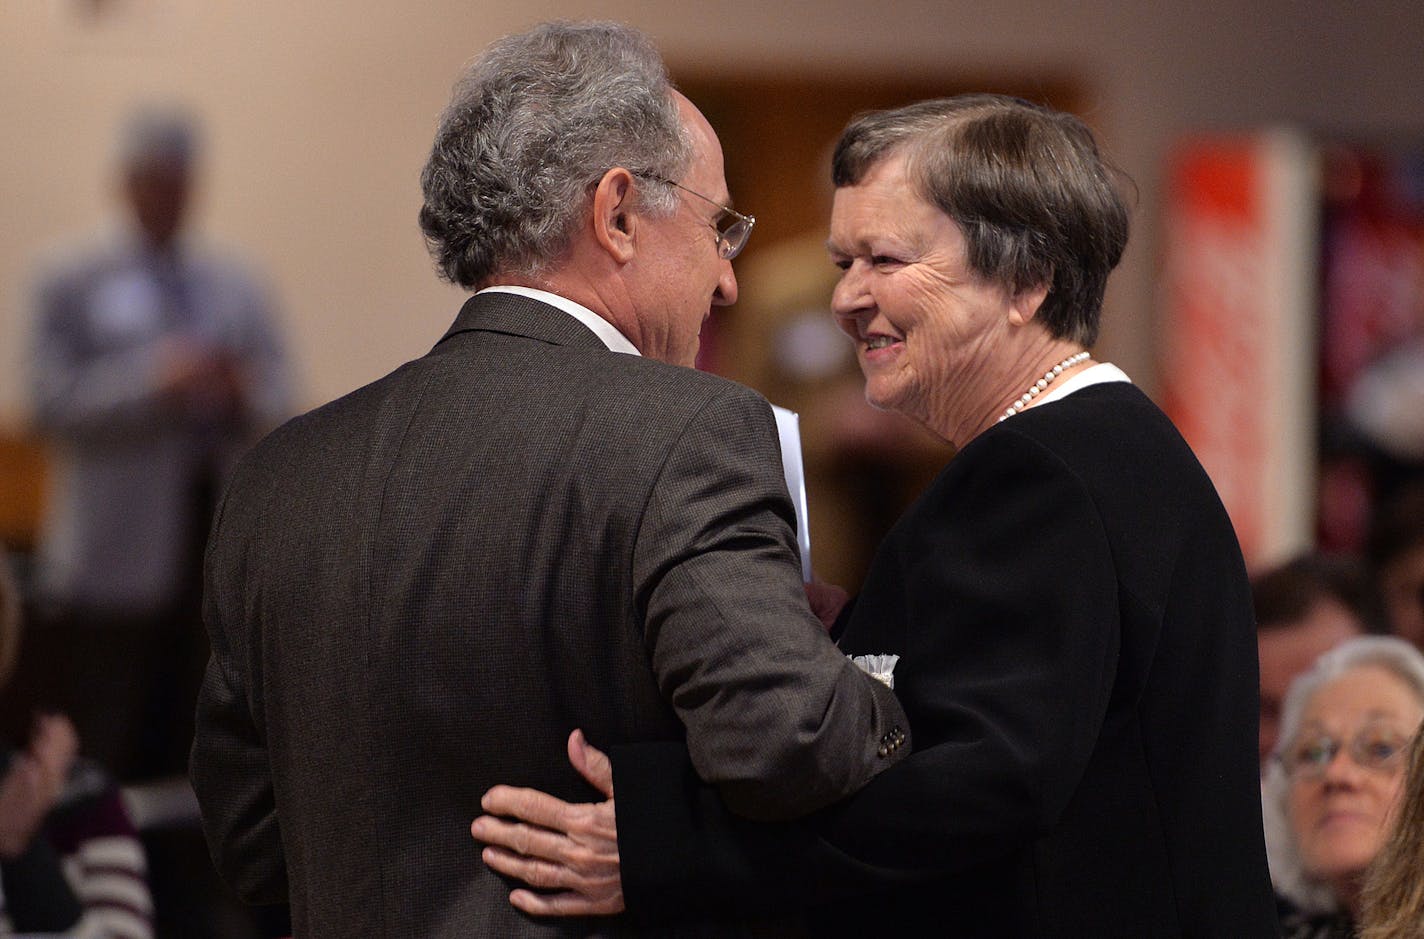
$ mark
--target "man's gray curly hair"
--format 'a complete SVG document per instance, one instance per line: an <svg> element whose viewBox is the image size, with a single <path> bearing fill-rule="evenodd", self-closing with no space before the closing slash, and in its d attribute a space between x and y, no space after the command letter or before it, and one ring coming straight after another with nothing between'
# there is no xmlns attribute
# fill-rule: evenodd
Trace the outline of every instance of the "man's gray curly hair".
<svg viewBox="0 0 1424 939"><path fill-rule="evenodd" d="M645 35L621 24L555 22L496 41L466 69L441 120L431 154L421 176L424 199L419 221L440 273L446 280L476 290L496 275L520 275L536 278L563 255L591 197L591 186L617 165L636 173L680 180L692 159L692 145L672 97L672 87L659 54ZM670 214L676 207L676 192L659 185L641 192L641 208L655 215Z"/></svg>

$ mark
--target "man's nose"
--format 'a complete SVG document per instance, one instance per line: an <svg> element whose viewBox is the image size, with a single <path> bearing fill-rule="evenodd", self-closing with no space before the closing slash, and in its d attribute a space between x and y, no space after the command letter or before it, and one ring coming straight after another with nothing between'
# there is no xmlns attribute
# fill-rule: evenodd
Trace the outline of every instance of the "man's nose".
<svg viewBox="0 0 1424 939"><path fill-rule="evenodd" d="M731 260L727 260L719 277L713 300L713 304L717 306L731 306L736 302L738 295L738 286Z"/></svg>

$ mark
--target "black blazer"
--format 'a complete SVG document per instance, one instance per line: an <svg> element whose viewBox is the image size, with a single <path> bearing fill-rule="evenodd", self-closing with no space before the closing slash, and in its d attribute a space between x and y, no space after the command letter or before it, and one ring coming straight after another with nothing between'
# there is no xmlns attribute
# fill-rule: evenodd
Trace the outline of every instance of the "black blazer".
<svg viewBox="0 0 1424 939"><path fill-rule="evenodd" d="M685 738L699 769L747 811L782 818L841 796L889 762L877 754L880 738L904 719L891 694L858 672L831 646L806 604L770 408L754 392L713 376L607 350L593 333L568 315L528 298L490 293L473 298L432 353L277 430L242 462L220 508L207 556L205 615L214 650L199 703L192 776L215 860L224 876L250 901L290 901L298 937L447 937L584 934L607 923L534 922L508 905L509 885L484 867L468 830L484 790L496 783L535 786L574 800L596 796L567 764L565 738L577 726L597 745Z"/></svg>
<svg viewBox="0 0 1424 939"><path fill-rule="evenodd" d="M615 751L615 781L624 883L630 909L655 917L694 907L702 897L722 906L814 906L815 935L1269 936L1277 931L1263 844L1256 755L1257 681L1255 634L1246 574L1231 524L1207 476L1164 414L1129 383L1094 385L990 428L963 449L894 528L881 547L839 642L846 654L898 654L893 684L916 732L916 753L810 824L773 829L748 825L724 814L665 750Z"/></svg>

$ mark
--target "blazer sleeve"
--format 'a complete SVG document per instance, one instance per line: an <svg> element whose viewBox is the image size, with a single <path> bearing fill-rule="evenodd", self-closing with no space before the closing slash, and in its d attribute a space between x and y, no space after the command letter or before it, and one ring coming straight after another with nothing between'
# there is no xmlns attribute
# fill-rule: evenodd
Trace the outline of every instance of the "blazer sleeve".
<svg viewBox="0 0 1424 939"><path fill-rule="evenodd" d="M214 864L225 881L248 903L277 904L288 901L286 867L267 746L258 716L252 684L256 681L246 653L246 637L233 612L242 610L242 599L213 574L219 566L213 563L214 546L220 543L217 533L228 519L225 500L218 508L206 566L204 610L212 651L197 702L195 736L190 763L190 780L199 802L204 831Z"/></svg>
<svg viewBox="0 0 1424 939"><path fill-rule="evenodd" d="M891 691L856 668L834 647L806 602L772 414L764 399L738 386L727 386L689 422L670 449L643 514L634 551L634 588L651 662L661 690L686 728L689 751L699 774L743 814L763 819L801 815L850 793L907 753L909 726Z"/></svg>
<svg viewBox="0 0 1424 939"><path fill-rule="evenodd" d="M1116 576L1104 526L1083 485L1053 454L1027 438L1001 432L949 470L951 484L932 490L895 542L902 554L882 552L876 564L902 564L908 603L907 644L896 678L913 701L917 751L855 795L796 825L747 826L670 772L671 755L615 750L615 789L625 896L633 913L675 915L679 904L713 902L726 909L760 910L766 883L777 883L783 909L802 908L846 891L872 889L966 869L1018 849L1052 827L1076 789L1096 744L1114 684L1120 633ZM855 615L875 615L877 580L872 573ZM812 873L793 876L777 869L789 859ZM665 835L680 838L678 845L661 843ZM696 884L676 879L691 871Z"/></svg>

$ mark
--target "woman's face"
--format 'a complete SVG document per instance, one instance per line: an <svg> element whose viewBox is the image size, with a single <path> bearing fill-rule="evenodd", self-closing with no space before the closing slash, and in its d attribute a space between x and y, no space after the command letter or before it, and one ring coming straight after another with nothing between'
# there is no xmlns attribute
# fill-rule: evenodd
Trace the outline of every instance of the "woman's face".
<svg viewBox="0 0 1424 939"><path fill-rule="evenodd" d="M1419 727L1424 708L1415 693L1388 669L1366 664L1350 670L1316 692L1304 709L1300 730L1282 753L1288 759L1314 768L1292 770L1287 808L1306 872L1335 886L1340 894L1349 891L1382 846L1400 799L1407 741ZM1397 742L1399 751L1381 765L1368 766L1388 753L1392 742ZM1330 740L1339 746L1326 763Z"/></svg>
<svg viewBox="0 0 1424 939"><path fill-rule="evenodd" d="M950 440L956 440L955 430L995 407L1006 367L994 358L1008 329L1014 299L1002 286L985 281L968 269L965 237L953 220L918 195L907 176L904 156L892 156L873 166L859 184L836 190L828 246L832 260L844 271L831 299L838 325L855 342L858 360L866 380L866 397L875 407L903 412Z"/></svg>

